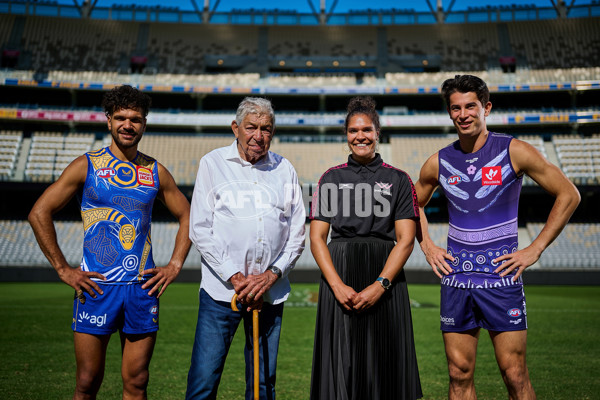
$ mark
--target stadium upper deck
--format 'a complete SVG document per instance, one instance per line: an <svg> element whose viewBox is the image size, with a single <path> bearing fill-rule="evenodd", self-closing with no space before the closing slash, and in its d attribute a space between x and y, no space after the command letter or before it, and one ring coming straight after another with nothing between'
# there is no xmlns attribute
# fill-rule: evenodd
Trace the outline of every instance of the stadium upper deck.
<svg viewBox="0 0 600 400"><path fill-rule="evenodd" d="M204 2L204 9L199 9L195 2L191 2L195 10L185 10L169 6L148 6L132 4L114 4L110 7L95 7L96 1L73 1L73 4L63 4L55 1L39 0L2 0L0 4L0 12L16 14L74 18L87 17L95 19L132 21L139 22L162 22L200 24L283 25L407 25L443 23L480 23L567 18L575 18L600 16L600 2L593 0L587 4L573 4L567 5L565 1L548 1L547 7L537 7L533 4L522 5L486 6L479 5L462 10L452 10L453 1L445 10L442 5L434 9L428 1L430 11L417 11L412 8L366 8L341 12L335 12L336 1L326 10L325 3L321 3L321 9L317 10L310 2L311 12L301 12L291 9L260 9L250 8L225 11L216 11L217 0L211 10L209 2Z"/></svg>
<svg viewBox="0 0 600 400"><path fill-rule="evenodd" d="M560 10L552 8L506 8L442 12L445 23L436 23L435 18L422 24L423 16L405 23L395 20L395 15L428 15L433 18L437 13L420 13L403 10L380 12L376 10L343 14L345 23L331 23L339 14L326 14L325 23L305 24L301 13L294 23L278 23L283 12L228 12L226 21L219 21L216 11L208 20L188 24L186 14L203 15L188 11L154 8L113 7L105 9L96 7L90 8L87 19L81 17L83 10L79 7L28 1L0 1L0 40L3 67L31 70L42 73L52 70L71 71L109 71L182 74L243 72L272 73L311 73L322 72L368 74L372 73L380 77L389 72L492 70L593 67L600 65L600 4L573 5L559 18ZM251 18L246 22L238 21L235 16ZM173 19L161 18L163 14L177 16ZM314 19L321 14L316 13L306 16Z"/></svg>

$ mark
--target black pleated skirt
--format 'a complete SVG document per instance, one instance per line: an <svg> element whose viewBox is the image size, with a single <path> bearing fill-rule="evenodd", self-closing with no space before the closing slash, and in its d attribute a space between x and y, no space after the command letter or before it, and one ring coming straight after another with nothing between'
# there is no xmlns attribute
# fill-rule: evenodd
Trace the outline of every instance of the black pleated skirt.
<svg viewBox="0 0 600 400"><path fill-rule="evenodd" d="M373 307L361 313L348 312L339 304L325 279L321 276L314 347L310 399L315 400L371 400L404 399L409 400L421 398L422 394L415 350L409 298L404 272L400 271L392 286ZM358 292L374 282L380 274L395 242L369 238L333 239L328 246L335 267L342 280Z"/></svg>

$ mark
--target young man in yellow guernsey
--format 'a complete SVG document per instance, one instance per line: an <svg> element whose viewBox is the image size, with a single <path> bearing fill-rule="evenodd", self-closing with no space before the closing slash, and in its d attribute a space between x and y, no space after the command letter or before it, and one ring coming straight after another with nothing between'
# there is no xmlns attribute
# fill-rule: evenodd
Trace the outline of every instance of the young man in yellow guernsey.
<svg viewBox="0 0 600 400"><path fill-rule="evenodd" d="M103 379L107 344L112 334L119 330L122 347L122 359L123 399L145 399L149 375L149 366L155 343L159 316L159 298L179 274L191 244L188 238L189 214L189 202L177 187L171 174L156 160L137 151L138 144L144 133L151 100L149 96L124 84L105 93L103 104L112 141L109 147L81 155L67 167L58 180L45 191L35 204L29 216L29 220L41 249L57 272L61 280L75 289L72 329L74 333L75 352L77 367L74 399L95 399ZM83 258L80 266L73 268L67 262L58 244L52 216L69 202L75 194L81 195L81 211L84 229ZM154 266L150 231L152 207L156 198L162 201L180 224L170 262L164 267Z"/></svg>

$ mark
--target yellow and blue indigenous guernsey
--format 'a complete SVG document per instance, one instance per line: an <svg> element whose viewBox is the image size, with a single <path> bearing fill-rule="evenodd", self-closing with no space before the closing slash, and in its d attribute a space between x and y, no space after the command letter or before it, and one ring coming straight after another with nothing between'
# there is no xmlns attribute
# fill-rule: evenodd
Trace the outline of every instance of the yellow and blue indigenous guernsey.
<svg viewBox="0 0 600 400"><path fill-rule="evenodd" d="M151 215L153 204L159 189L158 166L157 161L139 152L133 162L124 162L115 157L107 147L97 151L86 153L88 168L82 195L81 212L84 229L83 257L81 267L83 271L95 271L105 276L107 281L99 281L108 284L126 284L138 282L147 279L140 273L146 269L154 268L151 245Z"/></svg>

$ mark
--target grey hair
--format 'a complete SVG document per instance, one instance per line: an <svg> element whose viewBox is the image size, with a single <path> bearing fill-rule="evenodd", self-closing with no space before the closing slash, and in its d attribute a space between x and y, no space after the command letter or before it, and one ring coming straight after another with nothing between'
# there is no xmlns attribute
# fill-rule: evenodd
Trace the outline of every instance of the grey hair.
<svg viewBox="0 0 600 400"><path fill-rule="evenodd" d="M239 105L236 112L236 116L235 120L238 125L241 125L245 117L249 114L268 114L271 120L272 125L275 126L275 117L273 108L270 100L264 98L256 97L245 97Z"/></svg>

